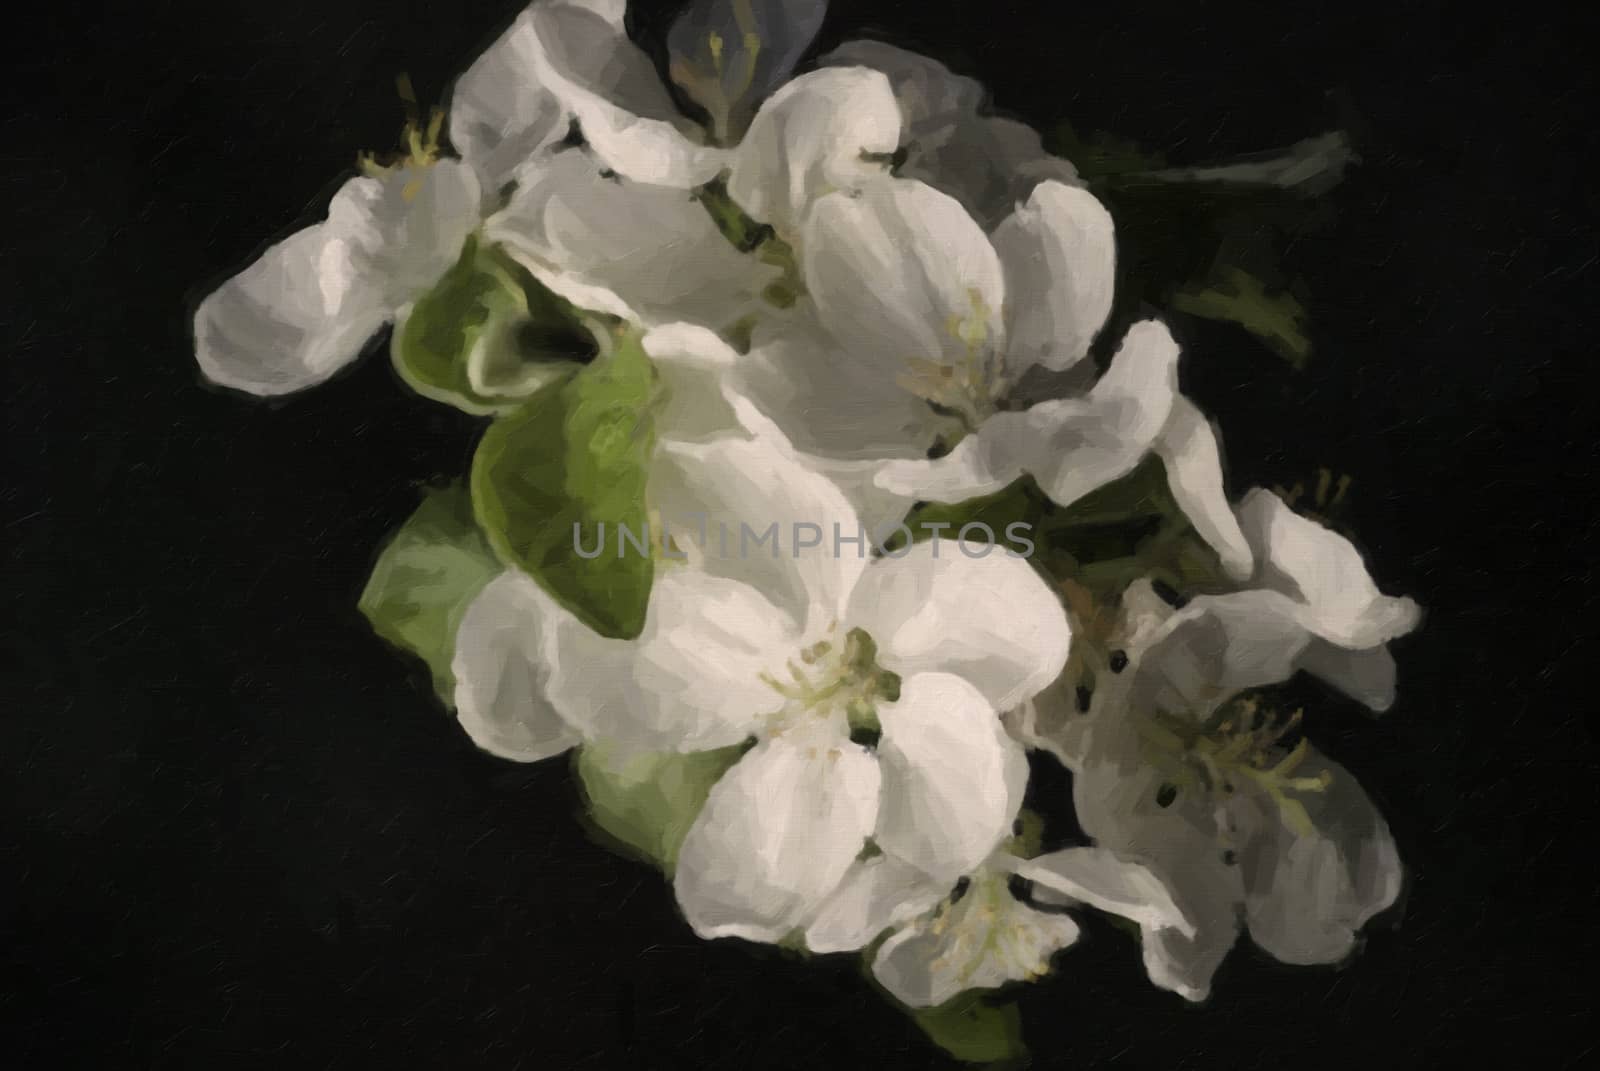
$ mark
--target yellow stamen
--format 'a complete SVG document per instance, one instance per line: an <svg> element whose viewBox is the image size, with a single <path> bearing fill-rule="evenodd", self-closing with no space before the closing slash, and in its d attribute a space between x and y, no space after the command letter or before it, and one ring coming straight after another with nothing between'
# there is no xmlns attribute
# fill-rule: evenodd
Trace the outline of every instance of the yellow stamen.
<svg viewBox="0 0 1600 1071"><path fill-rule="evenodd" d="M1141 722L1138 732L1174 788L1226 796L1233 793L1237 782L1248 782L1274 803L1289 826L1302 834L1311 832L1310 818L1301 802L1293 795L1325 791L1332 783L1332 773L1326 769L1311 777L1293 776L1309 754L1310 743L1303 737L1289 747L1282 742L1299 728L1304 712L1298 709L1283 717L1263 710L1253 695L1233 702L1223 717L1210 727L1182 718L1159 715Z"/></svg>
<svg viewBox="0 0 1600 1071"><path fill-rule="evenodd" d="M955 361L914 357L906 358L907 369L897 380L908 392L955 413L965 422L970 430L995 411L1007 387L1002 358L991 343L990 330L991 310L980 292L974 288L968 291L969 309L966 315L951 314L942 327L946 334L961 344L964 354Z"/></svg>
<svg viewBox="0 0 1600 1071"><path fill-rule="evenodd" d="M402 73L396 80L398 93L405 105L406 118L400 140L404 153L383 157L367 151L358 155L358 169L367 177L384 178L398 171L408 169L420 172L438 162L442 155L441 139L445 120L445 111L437 107L430 109L426 123L422 120L414 89L408 75ZM402 197L409 202L421 189L421 175L410 179L402 189Z"/></svg>

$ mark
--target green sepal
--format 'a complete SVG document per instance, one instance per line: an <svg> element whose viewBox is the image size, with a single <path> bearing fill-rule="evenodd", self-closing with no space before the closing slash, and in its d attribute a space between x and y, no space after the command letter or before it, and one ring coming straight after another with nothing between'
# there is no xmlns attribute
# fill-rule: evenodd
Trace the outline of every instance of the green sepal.
<svg viewBox="0 0 1600 1071"><path fill-rule="evenodd" d="M1015 1001L995 1002L994 997L969 990L934 1008L907 1010L913 1021L934 1043L957 1060L994 1069L1025 1067L1029 1055L1023 1036L1022 1015Z"/></svg>
<svg viewBox="0 0 1600 1071"><path fill-rule="evenodd" d="M592 357L596 346L579 310L544 286L502 248L470 235L458 260L431 290L419 297L392 334L390 352L397 373L419 394L477 415L491 415L516 407L521 400L555 379L567 374Z"/></svg>
<svg viewBox="0 0 1600 1071"><path fill-rule="evenodd" d="M477 520L500 559L528 573L586 625L608 638L635 638L642 629L654 570L653 556L623 544L618 526L638 535L649 531L644 491L655 442L653 407L657 388L656 374L635 332L616 337L611 350L570 378L549 384L515 410L498 418L485 432L472 461L471 488ZM590 549L603 533L603 546L597 557L579 555L578 546Z"/></svg>
<svg viewBox="0 0 1600 1071"><path fill-rule="evenodd" d="M418 509L390 538L380 554L357 606L381 638L418 656L428 665L436 692L448 707L453 705L454 681L451 668L457 626L469 603L502 568L476 524L470 499L464 487L456 485L429 491Z"/></svg>
<svg viewBox="0 0 1600 1071"><path fill-rule="evenodd" d="M1029 1052L1024 1040L1022 1016L1016 1000L996 991L967 990L936 1006L923 1008L906 1005L887 990L874 974L872 966L888 935L883 935L861 950L858 963L864 978L886 1003L900 1010L936 1045L956 1060L1000 1071L1026 1067L1029 1062Z"/></svg>

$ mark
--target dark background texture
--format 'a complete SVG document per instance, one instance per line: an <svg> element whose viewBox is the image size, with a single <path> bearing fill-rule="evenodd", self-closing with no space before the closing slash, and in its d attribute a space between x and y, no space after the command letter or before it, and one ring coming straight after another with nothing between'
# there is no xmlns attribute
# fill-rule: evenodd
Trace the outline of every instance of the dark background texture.
<svg viewBox="0 0 1600 1071"><path fill-rule="evenodd" d="M323 205L359 150L391 147L402 117L392 80L403 70L432 102L520 4L280 0L267 4L38 5L11 15L0 193L6 206L3 308L5 672L0 711L0 1045L10 1066L683 1068L941 1066L911 1023L877 1003L848 961L803 965L732 942L696 941L657 874L588 841L565 764L518 767L479 755L430 697L424 672L372 636L354 606L377 549L431 480L465 471L478 423L406 393L380 355L318 390L274 405L204 388L193 365L187 313L206 289ZM1241 945L1201 1009L1147 984L1133 942L1100 923L1022 1003L1039 1067L1291 1068L1471 1065L1496 1052L1537 1068L1580 1063L1594 999L1594 564L1597 409L1589 312L1596 279L1594 78L1584 51L1600 20L1572 5L942 2L835 2L824 45L870 28L985 80L1000 107L1033 121L1112 131L1197 164L1347 126L1365 162L1332 195L1338 225L1294 250L1291 264L1313 296L1320 351L1298 375L1233 331L1183 322L1185 385L1222 419L1234 488L1307 479L1323 464L1355 475L1351 520L1386 591L1413 594L1429 611L1423 631L1397 644L1402 700L1384 720L1312 713L1315 736L1356 773L1387 814L1410 872L1407 894L1345 968L1286 968Z"/></svg>

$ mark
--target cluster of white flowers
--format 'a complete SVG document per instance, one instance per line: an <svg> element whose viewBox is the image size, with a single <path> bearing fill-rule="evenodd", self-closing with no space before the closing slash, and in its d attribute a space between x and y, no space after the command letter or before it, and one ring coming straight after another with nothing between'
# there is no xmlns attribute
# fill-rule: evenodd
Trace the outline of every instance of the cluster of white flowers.
<svg viewBox="0 0 1600 1071"><path fill-rule="evenodd" d="M625 32L623 0L538 0L457 80L448 112L408 126L406 153L345 182L321 220L275 245L201 303L194 322L198 363L212 381L263 396L308 388L352 362L386 323L406 382L435 397L547 444L545 455L498 453L473 471L472 499L498 574L462 584L435 667L466 731L484 751L526 763L583 748L590 783L656 781L643 810L681 800L682 759L716 755L705 783L655 853L694 932L835 953L866 949L881 986L912 1008L1040 976L1079 933L1072 912L1094 908L1136 923L1151 981L1198 1001L1242 929L1281 961L1326 964L1348 955L1364 922L1396 900L1402 873L1387 827L1351 776L1310 749L1297 724L1258 692L1304 670L1379 711L1394 700L1395 666L1384 645L1418 623L1416 604L1380 594L1350 542L1265 489L1228 499L1214 427L1178 389L1179 346L1160 318L1113 326L1118 246L1110 212L1028 126L985 113L980 86L933 61L875 41L850 42L793 74L823 21L821 0L695 0L670 33L667 78ZM1070 519L1074 506L1154 466L1204 577L1180 596L1165 558L1109 584L1072 557L961 553L960 526L890 550L828 541L731 555L686 534L645 549L643 564L570 551L575 521L697 517L701 530L884 531L931 505L958 519L963 505L1023 485L1038 516ZM1073 771L1072 800L1027 799L1030 750ZM1041 853L1033 810L1074 817L1093 844ZM604 569L642 590L642 617L632 628L588 603L608 597ZM582 326L586 360L557 360L541 341L561 315ZM642 367L645 385L628 408L603 391ZM453 559L416 583L438 587L473 571Z"/></svg>

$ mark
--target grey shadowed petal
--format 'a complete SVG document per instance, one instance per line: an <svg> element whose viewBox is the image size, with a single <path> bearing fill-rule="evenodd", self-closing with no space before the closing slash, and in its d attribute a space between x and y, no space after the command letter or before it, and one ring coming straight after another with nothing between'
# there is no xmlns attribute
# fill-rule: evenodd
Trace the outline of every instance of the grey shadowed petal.
<svg viewBox="0 0 1600 1071"><path fill-rule="evenodd" d="M1268 813L1260 835L1242 852L1241 863L1247 890L1246 902L1249 931L1255 942L1278 959L1291 964L1333 963L1342 960L1354 950L1359 929L1370 919L1393 904L1400 893L1403 871L1389 828L1365 792L1346 769L1312 751L1296 770L1296 776L1313 777L1326 773L1329 782L1323 791L1297 793L1294 797L1304 809L1310 828L1303 828L1291 811L1276 811L1262 799Z"/></svg>
<svg viewBox="0 0 1600 1071"><path fill-rule="evenodd" d="M905 122L902 143L907 155L899 170L900 175L924 181L957 198L987 228L999 223L1043 181L1053 180L1071 185L1082 185L1072 163L1044 151L1039 135L1030 126L1010 119L985 114L985 92L976 81L956 74L933 59L877 41L857 39L829 53L819 61L828 66L865 66L884 72L890 79Z"/></svg>
<svg viewBox="0 0 1600 1071"><path fill-rule="evenodd" d="M675 22L668 35L670 78L710 115L713 131L727 144L738 140L760 103L787 80L820 28L827 8L826 0L694 0Z"/></svg>
<svg viewBox="0 0 1600 1071"><path fill-rule="evenodd" d="M1248 829L1233 831L1219 827L1219 821L1232 826L1239 808L1217 809L1209 796L1197 788L1177 786L1169 780L1170 774L1148 763L1140 754L1137 732L1128 722L1099 726L1088 743L1088 755L1074 781L1074 802L1081 826L1100 845L1148 866L1166 885L1180 911L1193 927L1192 936L1175 927L1147 931L1143 940L1145 965L1152 981L1195 1002L1207 998L1213 976L1238 938L1245 887L1237 855L1226 854L1237 840L1248 836Z"/></svg>

